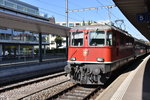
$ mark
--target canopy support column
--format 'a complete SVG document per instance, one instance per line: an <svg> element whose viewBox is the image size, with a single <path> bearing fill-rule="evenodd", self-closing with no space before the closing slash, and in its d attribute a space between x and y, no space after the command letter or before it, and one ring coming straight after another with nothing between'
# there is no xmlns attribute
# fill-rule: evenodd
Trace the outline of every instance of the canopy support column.
<svg viewBox="0 0 150 100"><path fill-rule="evenodd" d="M42 62L42 33L39 33L39 62Z"/></svg>

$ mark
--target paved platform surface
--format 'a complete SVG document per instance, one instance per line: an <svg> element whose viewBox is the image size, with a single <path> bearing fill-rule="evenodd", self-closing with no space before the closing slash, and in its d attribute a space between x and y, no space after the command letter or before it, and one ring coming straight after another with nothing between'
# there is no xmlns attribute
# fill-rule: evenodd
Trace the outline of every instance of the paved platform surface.
<svg viewBox="0 0 150 100"><path fill-rule="evenodd" d="M56 60L50 62L44 63L36 63L35 61L35 64L27 64L31 62L29 62L28 61L26 65L24 65L20 63L19 64L18 66L11 66L13 64L7 64L10 65L10 66L4 66L0 67L0 86L3 85L8 84L12 82L26 79L34 77L43 75L57 72L62 71L63 71L64 67L64 66L68 63L64 60L59 59L59 60L60 61Z"/></svg>
<svg viewBox="0 0 150 100"><path fill-rule="evenodd" d="M121 75L109 86L108 87L104 92L105 93L100 94L96 100L150 100L150 55L143 59L143 60L134 70L127 72Z"/></svg>
<svg viewBox="0 0 150 100"><path fill-rule="evenodd" d="M142 63L139 67L139 68L136 73L129 86L125 94L124 95L122 100L150 100L150 56L148 56Z"/></svg>

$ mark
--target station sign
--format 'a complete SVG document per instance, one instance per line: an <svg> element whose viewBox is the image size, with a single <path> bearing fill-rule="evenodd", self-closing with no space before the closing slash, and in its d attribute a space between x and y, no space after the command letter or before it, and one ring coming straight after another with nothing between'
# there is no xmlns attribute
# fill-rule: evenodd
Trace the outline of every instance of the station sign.
<svg viewBox="0 0 150 100"><path fill-rule="evenodd" d="M140 22L150 22L150 13L139 13L141 14L137 14L136 17L137 21Z"/></svg>

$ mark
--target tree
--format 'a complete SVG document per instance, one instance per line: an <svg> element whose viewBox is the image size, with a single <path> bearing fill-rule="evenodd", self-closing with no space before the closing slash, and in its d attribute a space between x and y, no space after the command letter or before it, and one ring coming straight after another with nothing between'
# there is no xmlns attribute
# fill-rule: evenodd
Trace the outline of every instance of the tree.
<svg viewBox="0 0 150 100"><path fill-rule="evenodd" d="M60 47L62 44L63 39L62 38L61 36L56 36L55 40L56 44L56 48Z"/></svg>
<svg viewBox="0 0 150 100"><path fill-rule="evenodd" d="M83 24L81 25L85 26L85 21L83 19Z"/></svg>
<svg viewBox="0 0 150 100"><path fill-rule="evenodd" d="M92 21L88 21L88 25L91 25Z"/></svg>

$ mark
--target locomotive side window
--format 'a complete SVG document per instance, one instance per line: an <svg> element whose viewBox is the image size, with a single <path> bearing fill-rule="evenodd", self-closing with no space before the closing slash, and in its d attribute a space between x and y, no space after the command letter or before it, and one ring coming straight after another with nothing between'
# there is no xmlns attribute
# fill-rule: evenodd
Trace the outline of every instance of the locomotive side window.
<svg viewBox="0 0 150 100"><path fill-rule="evenodd" d="M116 41L117 43L116 38L116 34L114 30L113 35L113 39L112 37L113 44L112 42L113 46L115 46L117 45Z"/></svg>
<svg viewBox="0 0 150 100"><path fill-rule="evenodd" d="M104 31L90 31L89 34L89 45L92 46L104 46L105 42L105 36L106 38L105 33Z"/></svg>
<svg viewBox="0 0 150 100"><path fill-rule="evenodd" d="M71 38L71 42L72 46L82 46L83 45L83 41L84 35L83 31L78 31L80 32L72 32Z"/></svg>
<svg viewBox="0 0 150 100"><path fill-rule="evenodd" d="M106 45L111 46L112 46L112 31L107 31L106 40Z"/></svg>

